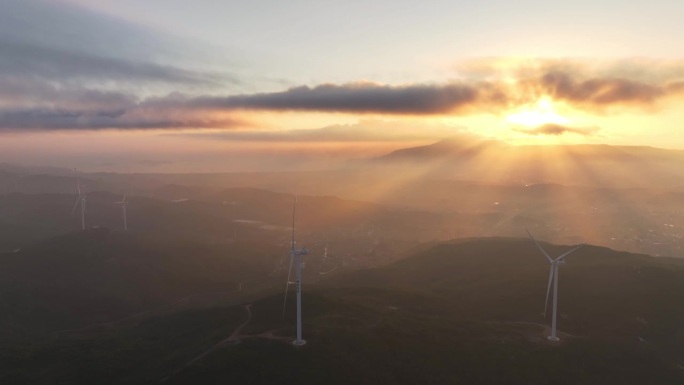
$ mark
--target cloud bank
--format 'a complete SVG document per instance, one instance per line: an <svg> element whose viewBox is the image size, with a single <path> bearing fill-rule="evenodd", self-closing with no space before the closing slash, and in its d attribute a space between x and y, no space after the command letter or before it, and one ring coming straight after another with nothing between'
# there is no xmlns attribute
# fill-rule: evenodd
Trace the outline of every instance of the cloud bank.
<svg viewBox="0 0 684 385"><path fill-rule="evenodd" d="M162 34L121 20L64 3L56 3L45 0L5 0L0 5L0 130L9 131L68 129L209 127L236 125L236 119L190 111L182 113L146 110L141 103L154 95L167 94L166 99L172 100L173 91L190 94L238 85L241 81L228 73L219 73L184 68L169 64L177 62L171 53L175 48L174 43Z"/></svg>
<svg viewBox="0 0 684 385"><path fill-rule="evenodd" d="M25 128L45 129L84 128L217 127L232 121L224 117L215 120L215 114L229 114L241 111L297 111L337 113L393 115L465 115L477 113L500 113L535 101L542 97L563 102L579 110L607 112L612 109L655 108L662 102L684 94L684 81L672 79L657 81L634 80L615 76L603 78L565 71L553 70L507 82L492 80L468 80L439 84L386 85L369 82L296 87L278 92L221 96L196 96L180 93L173 93L166 96L142 98L133 94L69 84L53 84L40 78L16 77L0 74L0 129ZM203 81L181 71L151 67L112 66L109 73L99 75L110 79L124 75L119 73L125 69L131 78L138 76L148 82L161 81L194 82ZM42 75L46 69L35 69Z"/></svg>
<svg viewBox="0 0 684 385"><path fill-rule="evenodd" d="M541 59L529 60L487 59L460 64L453 81L413 84L384 84L368 81L337 84L302 85L275 92L234 94L233 90L244 81L227 73L215 73L169 64L176 62L145 59L164 57L168 39L142 27L66 4L55 4L45 0L7 0L0 5L0 131L91 129L229 128L250 126L244 119L244 111L290 111L374 115L461 116L473 114L500 114L546 97L582 111L613 113L625 109L656 109L666 102L684 96L684 61L651 61L638 59L609 62ZM547 126L538 133L581 132Z"/></svg>
<svg viewBox="0 0 684 385"><path fill-rule="evenodd" d="M221 97L203 97L190 100L185 106L215 109L244 109L267 110L310 111L354 113L403 114L437 114L453 112L476 103L483 98L483 90L474 85L460 84L427 85L423 84L393 86L367 82L338 85L334 84L325 84L313 87L303 86L292 88L281 92Z"/></svg>

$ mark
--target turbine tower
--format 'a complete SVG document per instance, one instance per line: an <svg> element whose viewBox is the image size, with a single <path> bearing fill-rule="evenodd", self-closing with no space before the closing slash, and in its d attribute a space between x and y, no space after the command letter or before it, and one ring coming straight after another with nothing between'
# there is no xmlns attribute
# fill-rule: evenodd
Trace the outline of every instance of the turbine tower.
<svg viewBox="0 0 684 385"><path fill-rule="evenodd" d="M296 286L297 308L297 336L295 341L293 341L293 345L298 346L306 344L306 342L302 337L302 306L301 302L302 280L302 256L308 254L308 250L305 248L297 249L295 246L295 218L297 201L297 197L295 195L295 200L293 208L292 224L291 255L290 266L288 274L288 278L286 286L284 303L283 308L283 315L284 317L287 300L287 294L290 283L291 285L290 279L293 263L296 264L297 274Z"/></svg>
<svg viewBox="0 0 684 385"><path fill-rule="evenodd" d="M558 285L558 269L560 265L565 263L564 258L584 245L584 244L579 245L568 251L553 260L546 251L541 246L528 230L526 229L528 234L542 254L546 257L550 264L549 278L546 297L544 313L543 312L545 318L546 316L547 305L552 282L554 286L553 295L553 311L552 318L551 335L546 337L548 340L555 341L561 340L557 336L557 307Z"/></svg>
<svg viewBox="0 0 684 385"><path fill-rule="evenodd" d="M122 201L114 202L116 204L120 204L122 208L123 216L123 218L124 230L127 231L127 211L126 206L127 208L126 194L124 194Z"/></svg>
<svg viewBox="0 0 684 385"><path fill-rule="evenodd" d="M74 212L80 201L81 205L81 218L82 230L86 230L85 221L86 201L86 197L85 193L83 193L80 187L80 182L77 182L78 197L72 209L71 216Z"/></svg>

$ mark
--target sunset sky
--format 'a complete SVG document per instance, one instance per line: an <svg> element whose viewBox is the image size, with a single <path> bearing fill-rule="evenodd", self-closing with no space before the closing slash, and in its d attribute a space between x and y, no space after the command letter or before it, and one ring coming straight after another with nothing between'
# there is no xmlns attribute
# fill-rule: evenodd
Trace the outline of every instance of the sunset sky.
<svg viewBox="0 0 684 385"><path fill-rule="evenodd" d="M684 2L678 0L549 2L545 1L317 1L45 0L3 0L0 4L0 162L47 164L91 170L236 171L274 168L281 158L297 159L299 167L327 167L345 159L379 155L391 150L460 135L490 137L513 144L599 143L684 149L681 125L684 120L684 22Z"/></svg>

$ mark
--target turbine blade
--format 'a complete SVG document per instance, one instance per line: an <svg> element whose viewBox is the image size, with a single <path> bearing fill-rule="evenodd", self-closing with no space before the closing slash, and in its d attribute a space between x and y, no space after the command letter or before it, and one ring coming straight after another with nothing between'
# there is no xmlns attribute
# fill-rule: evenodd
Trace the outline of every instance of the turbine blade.
<svg viewBox="0 0 684 385"><path fill-rule="evenodd" d="M126 195L128 194L125 193L122 200L122 203L126 202Z"/></svg>
<svg viewBox="0 0 684 385"><path fill-rule="evenodd" d="M553 260L548 254L541 246L528 230L526 229L527 232L530 237L538 248L544 255L548 260L550 263L554 261Z"/></svg>
<svg viewBox="0 0 684 385"><path fill-rule="evenodd" d="M288 277L286 283L285 295L284 300L282 314L284 318L286 307L287 299L287 295L290 283L290 278L293 264L294 256L294 250L291 254L290 264L289 268Z"/></svg>
<svg viewBox="0 0 684 385"><path fill-rule="evenodd" d="M81 195L80 181L77 181L77 188L79 196Z"/></svg>
<svg viewBox="0 0 684 385"><path fill-rule="evenodd" d="M76 201L72 209L71 214L72 216L78 204L81 199L81 197L79 196Z"/></svg>
<svg viewBox="0 0 684 385"><path fill-rule="evenodd" d="M549 295L553 279L554 265L551 265L550 270L548 284L546 296L544 312L544 317L546 318Z"/></svg>
<svg viewBox="0 0 684 385"><path fill-rule="evenodd" d="M554 262L562 259L571 253L584 246L586 245L584 244L582 244L575 247L569 251L563 254L554 260Z"/></svg>

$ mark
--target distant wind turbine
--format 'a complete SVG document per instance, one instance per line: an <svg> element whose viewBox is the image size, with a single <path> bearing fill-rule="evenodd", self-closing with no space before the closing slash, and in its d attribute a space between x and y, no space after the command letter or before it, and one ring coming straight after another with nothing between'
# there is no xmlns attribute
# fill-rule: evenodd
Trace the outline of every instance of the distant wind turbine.
<svg viewBox="0 0 684 385"><path fill-rule="evenodd" d="M127 207L126 194L124 194L122 201L114 202L116 204L120 204L122 208L123 216L123 218L124 230L127 231Z"/></svg>
<svg viewBox="0 0 684 385"><path fill-rule="evenodd" d="M324 249L324 253L322 258L321 259L321 267L325 266L329 261L331 257L328 257L328 245L326 245ZM330 273L336 270L338 270L337 269L339 265L337 263L333 268L327 271L319 271L319 276L322 276Z"/></svg>
<svg viewBox="0 0 684 385"><path fill-rule="evenodd" d="M80 182L77 182L78 197L72 209L71 216L74 212L80 201L81 205L81 216L82 230L85 230L86 226L85 225L86 200L86 195L82 191L80 186Z"/></svg>
<svg viewBox="0 0 684 385"><path fill-rule="evenodd" d="M290 283L291 285L290 279L293 263L296 264L297 274L296 286L297 304L297 335L296 340L292 342L294 345L299 346L306 344L306 341L302 339L302 306L301 302L302 280L302 256L308 254L308 250L305 248L297 249L295 246L295 218L297 201L297 197L295 195L295 200L293 208L292 225L291 256L290 265L285 292L285 297L283 307L283 315L284 317L286 307L288 290Z"/></svg>
<svg viewBox="0 0 684 385"><path fill-rule="evenodd" d="M557 331L556 327L557 323L557 307L558 285L558 269L560 265L565 263L564 258L584 245L584 244L579 245L561 255L555 259L552 259L546 251L541 246L528 230L526 229L527 233L534 242L537 247L547 259L550 264L550 270L545 305L544 314L545 318L552 281L554 285L553 296L553 309L552 320L551 335L546 338L552 341L557 341L561 340L557 336Z"/></svg>

